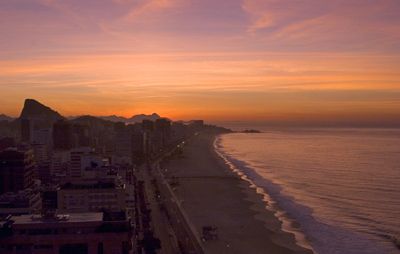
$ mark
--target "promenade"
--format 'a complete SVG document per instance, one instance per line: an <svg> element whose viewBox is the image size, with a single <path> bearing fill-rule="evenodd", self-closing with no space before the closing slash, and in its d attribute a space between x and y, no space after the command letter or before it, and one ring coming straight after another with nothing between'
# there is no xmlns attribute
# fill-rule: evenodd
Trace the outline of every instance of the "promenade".
<svg viewBox="0 0 400 254"><path fill-rule="evenodd" d="M204 253L202 243L199 235L181 206L180 201L176 196L161 172L159 162L166 156L170 155L176 149L174 148L160 156L152 163L142 165L137 173L137 181L141 186L142 196L137 197L145 202L137 202L138 206L142 206L137 209L138 239L140 240L145 238L146 232L152 236L146 238L151 240L147 242L147 249L144 247L146 243L142 241L142 246L136 250L141 253L174 254L184 253L193 254L200 254ZM148 244L158 245L158 240L161 248L157 249L157 246L148 246Z"/></svg>

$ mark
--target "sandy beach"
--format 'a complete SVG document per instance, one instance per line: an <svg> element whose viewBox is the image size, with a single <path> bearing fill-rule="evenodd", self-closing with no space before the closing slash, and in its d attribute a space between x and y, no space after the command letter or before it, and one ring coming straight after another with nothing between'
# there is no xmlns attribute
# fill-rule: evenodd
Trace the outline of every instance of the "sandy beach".
<svg viewBox="0 0 400 254"><path fill-rule="evenodd" d="M174 191L190 220L200 235L204 226L218 226L218 239L206 241L204 247L206 253L311 253L313 252L296 245L294 235L281 230L281 222L275 217L273 213L265 209L265 203L262 195L256 193L255 189L249 187L250 183L243 180L235 173L229 167L218 155L213 148L214 134L201 134L188 141L181 156L176 156L162 165L166 177L170 179L175 176L179 184L175 187Z"/></svg>

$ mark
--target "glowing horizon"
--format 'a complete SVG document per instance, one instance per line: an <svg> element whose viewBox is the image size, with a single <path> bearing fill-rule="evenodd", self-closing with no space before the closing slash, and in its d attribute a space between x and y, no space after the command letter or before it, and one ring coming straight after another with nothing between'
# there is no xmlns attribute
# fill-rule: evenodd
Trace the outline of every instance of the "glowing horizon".
<svg viewBox="0 0 400 254"><path fill-rule="evenodd" d="M226 1L196 0L92 0L88 1L32 0L7 0L0 3L0 92L3 96L0 113L18 117L24 98L35 98L66 116L88 114L101 116L110 115L130 116L142 113L156 113L174 119L202 118L206 120L286 120L318 119L394 121L400 117L400 2L394 0L367 1L361 0L339 1L239 0Z"/></svg>

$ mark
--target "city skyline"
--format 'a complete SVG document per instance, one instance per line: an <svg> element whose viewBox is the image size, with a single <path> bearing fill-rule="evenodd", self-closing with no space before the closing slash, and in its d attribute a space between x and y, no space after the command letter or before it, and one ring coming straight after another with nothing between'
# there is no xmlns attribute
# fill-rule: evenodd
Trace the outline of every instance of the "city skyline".
<svg viewBox="0 0 400 254"><path fill-rule="evenodd" d="M161 0L132 1L126 0L92 1L21 0L0 2L0 30L4 36L0 37L0 91L3 95L0 113L18 117L24 98L33 98L44 102L65 116L88 114L99 116L116 114L127 117L142 113L150 114L154 112L175 120L199 118L207 120L322 121L329 119L338 121L398 123L400 103L400 59L399 2L394 0L374 1L300 1L296 2L264 0L203 1Z"/></svg>
<svg viewBox="0 0 400 254"><path fill-rule="evenodd" d="M218 254L222 253L315 254L363 254L400 253L400 32L400 0L0 0L0 254L63 254Z"/></svg>

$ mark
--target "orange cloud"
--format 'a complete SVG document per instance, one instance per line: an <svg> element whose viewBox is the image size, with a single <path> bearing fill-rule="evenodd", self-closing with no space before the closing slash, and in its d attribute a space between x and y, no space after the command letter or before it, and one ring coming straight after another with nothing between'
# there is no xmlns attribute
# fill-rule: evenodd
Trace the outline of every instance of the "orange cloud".
<svg viewBox="0 0 400 254"><path fill-rule="evenodd" d="M143 112L147 113L158 112L177 119L197 116L212 120L219 117L232 118L254 118L289 117L296 113L300 114L340 112L346 108L352 112L366 111L362 109L380 108L384 112L392 112L399 106L400 96L390 97L391 91L397 94L400 76L398 72L397 57L393 56L355 54L301 53L294 54L280 53L215 53L189 52L187 53L143 54L114 54L65 56L19 60L0 61L0 82L7 85L0 86L0 93L9 95L14 100L6 103L19 103L25 97L35 97L53 104L66 115L74 115L88 113L99 115L114 113L127 116Z"/></svg>

